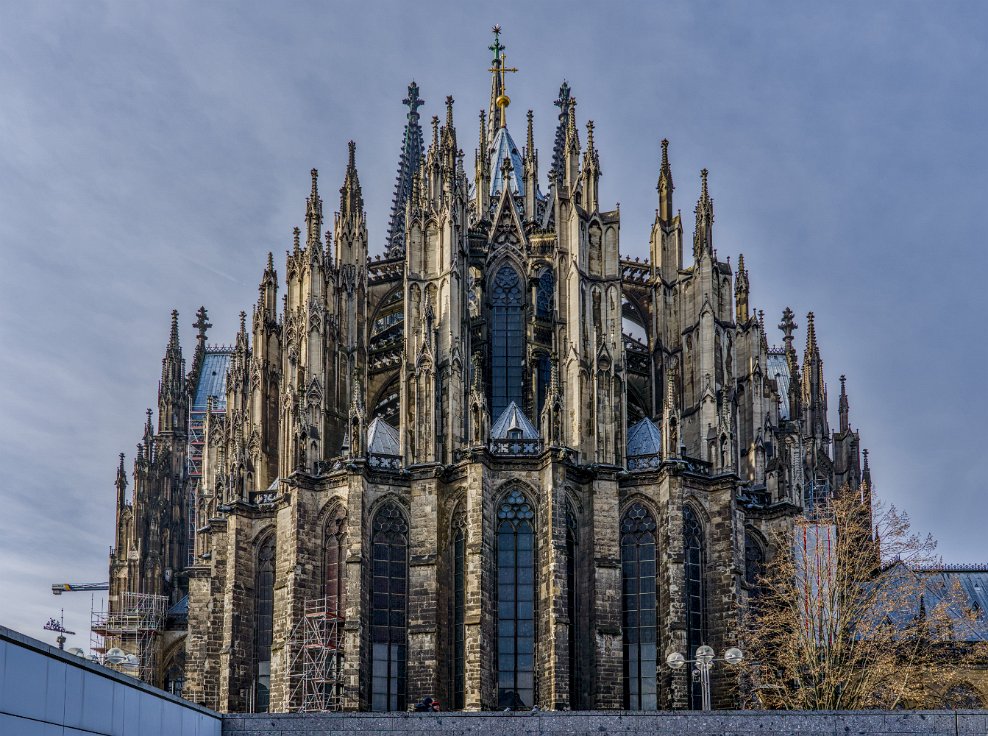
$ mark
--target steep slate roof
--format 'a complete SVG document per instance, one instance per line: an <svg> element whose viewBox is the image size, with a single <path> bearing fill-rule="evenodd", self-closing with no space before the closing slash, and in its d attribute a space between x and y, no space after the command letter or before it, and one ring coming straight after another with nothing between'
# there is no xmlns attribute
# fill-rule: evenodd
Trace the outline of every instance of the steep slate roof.
<svg viewBox="0 0 988 736"><path fill-rule="evenodd" d="M232 352L224 349L207 348L199 378L192 406L192 411L205 411L207 407L208 397L212 396L214 400L214 409L219 410L226 410L226 378Z"/></svg>
<svg viewBox="0 0 988 736"><path fill-rule="evenodd" d="M785 354L781 352L769 351L767 358L767 372L769 377L775 379L777 382L780 399L779 410L779 417L783 420L789 420L789 403L788 398L791 378L788 365Z"/></svg>
<svg viewBox="0 0 988 736"><path fill-rule="evenodd" d="M394 455L400 455L399 438L398 431L387 422L379 417L375 417L370 423L367 429L367 436L368 452L373 454Z"/></svg>
<svg viewBox="0 0 988 736"><path fill-rule="evenodd" d="M539 433L532 423L519 408L513 400L505 409L491 428L491 439L509 439L509 431L516 430L521 430L523 439L539 439Z"/></svg>
<svg viewBox="0 0 988 736"><path fill-rule="evenodd" d="M490 149L490 160L492 172L490 187L490 193L492 197L502 192L504 187L504 174L502 165L505 158L510 158L513 170L508 181L508 187L513 194L519 195L524 194L523 169L524 164L519 151L506 127L500 127L497 132Z"/></svg>
<svg viewBox="0 0 988 736"><path fill-rule="evenodd" d="M627 449L627 457L633 457L659 454L661 450L661 433L658 428L650 419L646 417L631 427L628 432Z"/></svg>

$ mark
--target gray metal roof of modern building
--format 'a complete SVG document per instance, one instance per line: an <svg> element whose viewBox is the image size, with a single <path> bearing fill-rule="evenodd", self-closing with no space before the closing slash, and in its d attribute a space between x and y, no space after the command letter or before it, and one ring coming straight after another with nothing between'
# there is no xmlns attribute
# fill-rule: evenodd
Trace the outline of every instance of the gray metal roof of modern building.
<svg viewBox="0 0 988 736"><path fill-rule="evenodd" d="M491 429L491 439L514 439L507 434L514 429L522 432L521 439L539 439L539 434L536 428L520 409L513 400L504 410Z"/></svg>
<svg viewBox="0 0 988 736"><path fill-rule="evenodd" d="M780 400L779 407L779 417L783 420L789 420L789 403L788 398L791 378L788 365L785 354L781 352L769 351L767 358L767 368L768 376L776 380L778 388Z"/></svg>
<svg viewBox="0 0 988 736"><path fill-rule="evenodd" d="M635 457L659 454L661 450L661 433L659 429L647 416L631 427L628 432L627 449L627 457Z"/></svg>
<svg viewBox="0 0 988 736"><path fill-rule="evenodd" d="M966 610L958 610L953 606L947 608L949 614L954 623L954 636L956 641L988 641L988 565L946 565L934 568L917 570L925 579L925 605L928 610L936 606L955 590L962 599L962 605Z"/></svg>
<svg viewBox="0 0 988 736"><path fill-rule="evenodd" d="M224 411L226 407L226 377L232 352L224 349L207 348L200 373L192 406L192 411L206 411L209 396L214 397L214 410Z"/></svg>

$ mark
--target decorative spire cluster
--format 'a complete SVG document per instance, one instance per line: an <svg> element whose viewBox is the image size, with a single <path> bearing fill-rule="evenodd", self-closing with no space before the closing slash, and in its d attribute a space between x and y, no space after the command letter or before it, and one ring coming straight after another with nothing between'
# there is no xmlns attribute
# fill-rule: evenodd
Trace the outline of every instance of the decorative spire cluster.
<svg viewBox="0 0 988 736"><path fill-rule="evenodd" d="M556 129L553 149L552 170L557 177L563 174L566 137L566 130L569 117L569 105L571 97L571 91L567 82L563 81L560 87L558 96L553 104L559 108L558 121Z"/></svg>
<svg viewBox="0 0 988 736"><path fill-rule="evenodd" d="M708 171L705 167L701 172L701 192L695 209L696 221L694 240L694 257L697 261L705 254L713 255L712 228L714 218L713 207L713 200L709 197L708 182Z"/></svg>
<svg viewBox="0 0 988 736"><path fill-rule="evenodd" d="M364 204L355 161L355 142L351 140L348 144L348 161L343 185L340 190L340 215L361 216L364 210Z"/></svg>
<svg viewBox="0 0 988 736"><path fill-rule="evenodd" d="M749 281L747 272L745 267L743 254L739 254L738 269L735 284L736 320L738 324L746 323L749 318L749 306L748 302L749 294Z"/></svg>

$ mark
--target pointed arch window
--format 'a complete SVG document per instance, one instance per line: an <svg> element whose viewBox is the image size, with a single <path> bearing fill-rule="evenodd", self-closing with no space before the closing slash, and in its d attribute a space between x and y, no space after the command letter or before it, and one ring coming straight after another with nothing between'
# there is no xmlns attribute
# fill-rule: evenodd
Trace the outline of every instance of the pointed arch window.
<svg viewBox="0 0 988 736"><path fill-rule="evenodd" d="M505 408L513 401L523 406L522 394L524 359L523 302L522 282L518 273L511 265L504 265L496 273L493 281L491 295L491 417L499 417Z"/></svg>
<svg viewBox="0 0 988 736"><path fill-rule="evenodd" d="M345 585L346 574L345 567L345 555L346 515L343 507L337 506L330 515L325 527L324 538L324 593L326 600L327 613L340 619L344 616L346 600Z"/></svg>
<svg viewBox="0 0 988 736"><path fill-rule="evenodd" d="M686 614L688 658L694 659L697 648L705 643L707 628L705 576L706 552L703 526L696 511L690 505L684 508L684 543ZM688 679L690 709L702 709L702 695L699 684L693 682L692 677Z"/></svg>
<svg viewBox="0 0 988 736"><path fill-rule="evenodd" d="M571 711L581 708L580 685L580 664L577 646L578 638L577 633L579 618L578 572L578 530L576 513L569 501L566 501L566 545L567 613L569 623L568 642L569 664L569 703Z"/></svg>
<svg viewBox="0 0 988 736"><path fill-rule="evenodd" d="M454 710L462 710L465 706L465 607L466 551L466 521L464 512L460 509L454 514L450 546L452 556L451 564L453 579L452 621L453 625L452 640L452 706Z"/></svg>
<svg viewBox="0 0 988 736"><path fill-rule="evenodd" d="M496 553L498 588L498 631L498 708L531 708L534 704L535 581L534 511L520 491L512 490L498 508Z"/></svg>
<svg viewBox="0 0 988 736"><path fill-rule="evenodd" d="M548 355L543 354L537 358L537 403L536 424L541 416L544 408L547 395L550 387L552 366Z"/></svg>
<svg viewBox="0 0 988 736"><path fill-rule="evenodd" d="M762 546L751 532L745 532L745 581L750 587L751 595L757 595L760 585L759 579L764 575L765 567L765 555Z"/></svg>
<svg viewBox="0 0 988 736"><path fill-rule="evenodd" d="M371 647L371 709L377 711L406 710L407 612L408 550L408 525L404 515L396 503L388 502L376 513L372 524Z"/></svg>
<svg viewBox="0 0 988 736"><path fill-rule="evenodd" d="M554 307L554 277L551 268L544 268L540 273L537 281L536 298L536 317L548 320L552 318Z"/></svg>
<svg viewBox="0 0 988 736"><path fill-rule="evenodd" d="M624 678L625 708L632 710L653 710L657 708L657 627L656 522L648 509L642 503L633 503L621 520L622 612L624 655Z"/></svg>
<svg viewBox="0 0 988 736"><path fill-rule="evenodd" d="M271 533L258 547L255 570L254 611L254 712L268 712L270 703L271 652L273 637L274 580L275 572L275 536Z"/></svg>

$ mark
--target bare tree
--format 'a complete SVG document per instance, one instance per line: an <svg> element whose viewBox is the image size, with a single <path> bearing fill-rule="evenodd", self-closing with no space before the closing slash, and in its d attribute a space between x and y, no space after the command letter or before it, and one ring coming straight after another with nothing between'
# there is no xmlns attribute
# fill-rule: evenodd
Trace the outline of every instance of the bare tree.
<svg viewBox="0 0 988 736"><path fill-rule="evenodd" d="M845 488L833 497L813 518L800 521L792 531L773 540L776 551L745 614L745 645L750 659L741 686L749 694L751 707L789 709L826 710L878 708L934 707L943 702L944 693L962 680L964 663L985 653L957 643L966 639L961 629L971 623L974 612L965 609L966 600L959 588L935 590L922 570L936 564L934 539L912 532L907 514L873 502L868 484L854 490Z"/></svg>

